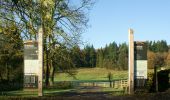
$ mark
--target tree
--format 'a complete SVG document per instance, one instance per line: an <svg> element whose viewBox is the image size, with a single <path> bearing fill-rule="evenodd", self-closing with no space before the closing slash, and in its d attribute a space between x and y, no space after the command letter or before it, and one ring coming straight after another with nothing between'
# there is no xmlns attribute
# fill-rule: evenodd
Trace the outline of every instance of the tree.
<svg viewBox="0 0 170 100"><path fill-rule="evenodd" d="M104 53L102 48L100 49L98 49L97 52L97 56L96 60L97 58L96 62L96 66L99 67L104 67L103 64L104 60L103 62L104 58Z"/></svg>
<svg viewBox="0 0 170 100"><path fill-rule="evenodd" d="M168 52L168 46L166 41L164 40L160 40L162 41L158 41L158 50L156 51L161 52Z"/></svg>
<svg viewBox="0 0 170 100"><path fill-rule="evenodd" d="M21 38L20 35L19 31L15 23L8 21L1 21L5 24L0 24L0 31L1 29L0 36L0 82L7 81L5 82L9 82L5 84L8 85L8 83L14 82L18 82L17 81L22 83L23 75L23 43Z"/></svg>
<svg viewBox="0 0 170 100"><path fill-rule="evenodd" d="M88 20L87 16L86 16L89 10L89 9L93 3L91 0L81 0L77 3L79 4L73 5L76 4L70 1L72 0L11 0L1 0L0 14L0 18L4 20L7 20L16 23L21 32L22 37L25 39L37 40L37 36L38 28L41 26L43 30L44 36L44 50L45 64L44 62L46 73L46 86L50 85L49 84L49 78L50 72L54 72L49 69L53 69L55 62L53 59L55 58L52 54L54 53L52 52L57 52L55 48L57 48L56 45L60 45L58 46L64 45L68 48L73 45L78 43L80 35L82 34L80 34L84 28L86 28Z"/></svg>
<svg viewBox="0 0 170 100"><path fill-rule="evenodd" d="M88 45L84 48L85 58L85 64L86 62L85 66L88 67L96 67L96 52L93 46L92 44L92 46Z"/></svg>
<svg viewBox="0 0 170 100"><path fill-rule="evenodd" d="M118 47L116 43L115 42L111 43L110 44L105 46L106 47L101 50L97 50L100 51L96 54L98 54L97 58L98 56L97 61L98 59L98 63L99 65L97 66L101 66L106 68L113 69L117 66L118 52ZM101 63L102 61L102 65L100 64L99 63ZM101 51L103 52L100 52Z"/></svg>
<svg viewBox="0 0 170 100"><path fill-rule="evenodd" d="M71 60L72 58L74 65L75 63L76 68L83 67L84 67L85 63L85 55L83 51L78 47L80 46L73 46L75 47L71 48L71 53L70 51L71 55Z"/></svg>
<svg viewBox="0 0 170 100"><path fill-rule="evenodd" d="M54 70L50 70L53 72L50 72L50 79L51 77L50 84L52 85L54 81L55 72L59 72L58 71L62 72L69 73L69 75L73 76L73 78L76 73L76 69L75 71L76 67L75 68L76 64L75 66L76 62L75 64L74 59L72 59L72 55L71 51L70 53L71 49L68 49L64 46L60 47L62 46L58 47L56 47L55 50L56 51L58 52L54 52L53 55L54 58L52 58L53 62L52 60L53 67L50 67Z"/></svg>
<svg viewBox="0 0 170 100"><path fill-rule="evenodd" d="M109 66L111 67L109 68L115 68L117 66L118 54L118 47L116 43L115 42L111 43L108 47L108 58L111 60L108 62L111 62Z"/></svg>
<svg viewBox="0 0 170 100"><path fill-rule="evenodd" d="M166 60L166 66L170 66L170 52L168 52Z"/></svg>
<svg viewBox="0 0 170 100"><path fill-rule="evenodd" d="M128 47L126 43L124 43L119 46L119 50L118 63L119 69L123 70L121 69L126 70L128 69Z"/></svg>
<svg viewBox="0 0 170 100"><path fill-rule="evenodd" d="M157 52L157 46L156 48L157 45L155 41L154 40L151 48L151 51L156 52Z"/></svg>
<svg viewBox="0 0 170 100"><path fill-rule="evenodd" d="M147 49L149 51L153 51L152 48L152 43L154 42L150 41L146 41Z"/></svg>
<svg viewBox="0 0 170 100"><path fill-rule="evenodd" d="M153 41L147 42L148 48L148 50L155 52L168 52L169 48L166 41L164 40L160 40L162 41L157 41L151 42Z"/></svg>
<svg viewBox="0 0 170 100"><path fill-rule="evenodd" d="M86 67L90 67L90 46L88 44L87 47L86 45L84 49L85 55L85 65Z"/></svg>
<svg viewBox="0 0 170 100"><path fill-rule="evenodd" d="M153 69L155 65L156 61L155 62L156 56L156 54L154 52L148 51L147 55L148 63L148 67L149 69Z"/></svg>
<svg viewBox="0 0 170 100"><path fill-rule="evenodd" d="M90 49L90 66L92 67L96 67L96 52L93 46L93 44Z"/></svg>

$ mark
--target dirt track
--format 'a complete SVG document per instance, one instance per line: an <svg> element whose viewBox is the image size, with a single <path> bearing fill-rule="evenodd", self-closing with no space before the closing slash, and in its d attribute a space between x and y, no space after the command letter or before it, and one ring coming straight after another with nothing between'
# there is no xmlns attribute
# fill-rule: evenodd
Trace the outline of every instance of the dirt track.
<svg viewBox="0 0 170 100"><path fill-rule="evenodd" d="M106 93L77 93L71 94L69 93L67 94L68 93L64 94L61 96L53 96L37 97L31 98L27 97L23 98L25 97L10 97L9 100L19 100L17 99L22 100L170 100L170 93L165 93L149 94L144 94L132 95L116 96L111 95Z"/></svg>

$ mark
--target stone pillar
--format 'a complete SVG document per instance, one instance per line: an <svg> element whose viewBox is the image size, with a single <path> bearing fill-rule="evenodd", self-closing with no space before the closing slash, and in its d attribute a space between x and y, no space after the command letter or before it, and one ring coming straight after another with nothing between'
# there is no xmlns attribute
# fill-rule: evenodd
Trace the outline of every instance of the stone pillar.
<svg viewBox="0 0 170 100"><path fill-rule="evenodd" d="M129 59L128 64L129 62L128 71L129 69L129 74L128 79L129 77L128 81L129 89L129 94L133 94L134 92L134 37L133 30L131 29L129 29Z"/></svg>
<svg viewBox="0 0 170 100"><path fill-rule="evenodd" d="M38 55L39 65L38 63L39 67L38 81L38 96L43 96L43 32L42 28L40 28L38 34Z"/></svg>

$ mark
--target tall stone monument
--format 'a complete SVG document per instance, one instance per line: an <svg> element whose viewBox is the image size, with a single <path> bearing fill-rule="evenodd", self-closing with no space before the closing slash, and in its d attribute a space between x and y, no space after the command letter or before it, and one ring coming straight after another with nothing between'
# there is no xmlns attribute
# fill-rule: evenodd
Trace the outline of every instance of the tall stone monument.
<svg viewBox="0 0 170 100"><path fill-rule="evenodd" d="M40 28L38 34L38 58L39 62L38 67L39 65L38 79L38 96L43 96L43 32L42 28Z"/></svg>
<svg viewBox="0 0 170 100"><path fill-rule="evenodd" d="M139 90L140 90L145 87L147 78L147 47L146 42L140 41L134 41L134 31L131 29L129 29L129 59L128 64L129 62L128 71L129 71L128 80L129 94L133 94L135 90L136 93L138 89Z"/></svg>
<svg viewBox="0 0 170 100"><path fill-rule="evenodd" d="M128 90L129 94L133 94L134 92L134 33L132 29L129 29L129 59L128 64L129 62L128 69L129 72L127 73L129 73L128 78L129 92Z"/></svg>

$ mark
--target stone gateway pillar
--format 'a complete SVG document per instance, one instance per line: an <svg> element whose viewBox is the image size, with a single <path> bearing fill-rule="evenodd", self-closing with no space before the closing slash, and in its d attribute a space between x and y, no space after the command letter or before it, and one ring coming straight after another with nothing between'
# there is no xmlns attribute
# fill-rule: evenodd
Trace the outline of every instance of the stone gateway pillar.
<svg viewBox="0 0 170 100"><path fill-rule="evenodd" d="M43 96L43 32L42 28L40 28L38 34L38 57L39 65L38 63L39 67L38 78L38 96Z"/></svg>
<svg viewBox="0 0 170 100"><path fill-rule="evenodd" d="M129 66L128 64L128 72L129 70L128 74L129 73L128 77L128 81L129 91L128 90L129 94L133 94L134 92L134 34L132 29L129 29L129 57L128 62Z"/></svg>

